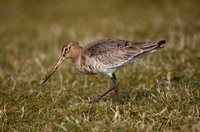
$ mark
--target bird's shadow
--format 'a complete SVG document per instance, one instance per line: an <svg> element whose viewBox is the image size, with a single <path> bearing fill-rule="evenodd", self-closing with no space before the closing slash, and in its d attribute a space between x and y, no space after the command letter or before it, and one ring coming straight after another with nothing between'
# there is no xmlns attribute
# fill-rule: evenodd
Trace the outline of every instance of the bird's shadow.
<svg viewBox="0 0 200 132"><path fill-rule="evenodd" d="M147 98L151 96L151 91L143 89L136 90L137 86L132 86L128 88L123 88L123 92L121 89L121 92L119 92L121 96L120 95L119 102L122 104L124 104L131 101L137 100L143 98Z"/></svg>
<svg viewBox="0 0 200 132"><path fill-rule="evenodd" d="M129 103L131 101L141 100L141 98L147 98L151 96L151 91L143 89L139 89L139 90L137 89L138 85L134 86L133 86L126 88L127 87L121 88L123 89L119 91L119 95L120 95L117 102L114 99L114 92L113 92L108 96L101 99L100 98L100 102L105 102L109 100L114 103L118 103L123 104ZM96 98L94 97L93 96L91 100ZM113 99L110 99L111 98Z"/></svg>

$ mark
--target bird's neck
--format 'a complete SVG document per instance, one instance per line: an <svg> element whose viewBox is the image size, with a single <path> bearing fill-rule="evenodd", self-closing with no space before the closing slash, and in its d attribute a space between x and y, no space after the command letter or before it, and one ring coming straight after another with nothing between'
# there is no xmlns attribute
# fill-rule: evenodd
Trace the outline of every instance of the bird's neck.
<svg viewBox="0 0 200 132"><path fill-rule="evenodd" d="M80 62L83 51L83 47L79 46L77 46L75 50L74 48L72 55L73 54L71 58L72 58L72 61L74 66L78 71L80 64Z"/></svg>

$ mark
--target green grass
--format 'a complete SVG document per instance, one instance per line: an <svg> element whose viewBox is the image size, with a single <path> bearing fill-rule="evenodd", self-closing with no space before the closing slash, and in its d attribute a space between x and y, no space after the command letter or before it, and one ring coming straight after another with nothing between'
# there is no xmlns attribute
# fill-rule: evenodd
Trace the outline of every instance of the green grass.
<svg viewBox="0 0 200 132"><path fill-rule="evenodd" d="M200 3L196 0L162 0L142 1L122 0L104 1L90 0L80 1L76 0L72 1L52 1L54 0L44 1L11 0L1 2L0 7L0 127L1 131L200 131L200 51ZM70 60L66 61L56 72L46 84L42 84L43 80L59 59L62 45L69 40L76 40L82 45L103 38L118 38L136 41L155 41L163 39L167 40L166 48L145 57L136 63L130 65L122 69L116 73L119 83L119 95L120 101L116 103L113 101L114 97L114 91L105 97L97 104L87 104L89 100L100 95L112 86L112 82L109 77L103 76L91 76L78 73L73 67Z"/></svg>

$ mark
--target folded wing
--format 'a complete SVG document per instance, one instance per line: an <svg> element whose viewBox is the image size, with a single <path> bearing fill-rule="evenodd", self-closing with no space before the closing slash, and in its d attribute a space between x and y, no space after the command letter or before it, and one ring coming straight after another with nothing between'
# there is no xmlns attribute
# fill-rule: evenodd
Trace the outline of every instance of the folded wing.
<svg viewBox="0 0 200 132"><path fill-rule="evenodd" d="M102 39L104 40L99 40L92 43L90 43L84 47L84 54L94 58L95 59L101 62L108 68L113 68L122 67L130 63L134 62L138 60L143 56L145 55L161 48L163 48L162 44L166 43L165 42L164 40L156 42L133 42L124 40L116 39Z"/></svg>

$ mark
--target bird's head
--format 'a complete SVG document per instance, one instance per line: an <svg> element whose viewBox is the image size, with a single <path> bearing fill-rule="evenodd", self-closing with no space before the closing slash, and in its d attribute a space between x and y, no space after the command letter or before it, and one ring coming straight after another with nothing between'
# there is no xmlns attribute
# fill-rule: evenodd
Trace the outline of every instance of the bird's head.
<svg viewBox="0 0 200 132"><path fill-rule="evenodd" d="M61 56L59 60L55 66L52 70L48 75L44 81L42 82L45 83L50 77L58 68L66 59L71 58L76 56L77 52L77 51L80 47L78 43L79 42L74 41L70 41L66 43L65 43L62 48L61 52Z"/></svg>
<svg viewBox="0 0 200 132"><path fill-rule="evenodd" d="M80 47L78 43L79 42L74 41L71 41L67 42L67 43L63 45L61 52L61 58L68 59L68 58L72 58L74 55L77 48L78 47Z"/></svg>

